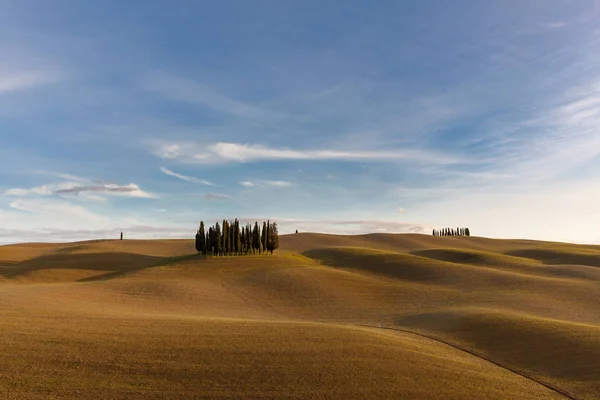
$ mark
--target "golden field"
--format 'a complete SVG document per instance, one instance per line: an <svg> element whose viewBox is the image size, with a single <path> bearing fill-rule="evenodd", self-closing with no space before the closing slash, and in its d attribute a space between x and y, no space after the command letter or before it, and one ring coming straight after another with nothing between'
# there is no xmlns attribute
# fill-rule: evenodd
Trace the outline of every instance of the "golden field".
<svg viewBox="0 0 600 400"><path fill-rule="evenodd" d="M519 240L496 240L472 237L437 237L421 235L383 235L345 236L300 234L281 236L281 248L275 255L213 258L198 256L190 240L96 241L62 244L25 244L0 247L0 397L4 399L283 399L600 399L600 247Z"/></svg>

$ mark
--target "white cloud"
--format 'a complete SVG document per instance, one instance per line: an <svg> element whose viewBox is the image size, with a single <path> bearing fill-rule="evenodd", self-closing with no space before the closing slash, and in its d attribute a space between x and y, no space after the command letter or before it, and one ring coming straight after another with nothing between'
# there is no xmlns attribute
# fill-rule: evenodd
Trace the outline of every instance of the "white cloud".
<svg viewBox="0 0 600 400"><path fill-rule="evenodd" d="M127 185L107 184L97 184L83 185L79 183L62 183L64 184L46 185L24 189L20 188L9 189L4 194L17 197L23 197L35 195L43 196L54 195L84 195L93 200L101 200L97 193L109 195L114 195L141 198L157 198L155 194L143 191L137 184L131 183Z"/></svg>
<svg viewBox="0 0 600 400"><path fill-rule="evenodd" d="M54 193L54 190L51 185L41 185L43 186L34 187L26 189L19 188L9 189L5 192L6 195L11 196L16 196L21 197L33 195L50 195Z"/></svg>
<svg viewBox="0 0 600 400"><path fill-rule="evenodd" d="M77 195L88 192L97 193L102 193L129 197L144 198L155 198L159 197L155 194L143 191L137 184L131 183L126 185L108 184L99 184L89 185L73 186L69 188L61 189L52 192L55 194L70 194Z"/></svg>
<svg viewBox="0 0 600 400"><path fill-rule="evenodd" d="M52 215L58 220L64 218L74 218L80 221L99 222L103 220L102 216L97 215L81 206L68 203L68 202L44 199L45 200L19 199L9 203L9 207L13 209L28 213L37 214Z"/></svg>
<svg viewBox="0 0 600 400"><path fill-rule="evenodd" d="M10 71L0 70L0 94L14 92L24 90L54 82L57 78L56 74L46 73L48 72L32 71Z"/></svg>
<svg viewBox="0 0 600 400"><path fill-rule="evenodd" d="M208 193L204 195L204 197L205 199L211 201L224 201L230 199L230 197L226 195L222 194L214 193Z"/></svg>
<svg viewBox="0 0 600 400"><path fill-rule="evenodd" d="M75 175L62 173L45 171L41 170L38 170L33 172L33 173L41 175L52 176L57 177L68 181L83 182L88 180L86 179Z"/></svg>
<svg viewBox="0 0 600 400"><path fill-rule="evenodd" d="M198 151L196 146L183 146L176 144L162 144L154 153L163 158L177 158L185 162L208 163L231 162L252 162L274 160L329 160L352 161L370 161L374 162L381 161L402 161L425 162L433 164L454 164L465 163L465 160L445 154L416 149L372 150L359 151L355 150L301 150L281 148L275 148L259 145L220 142L207 146L208 152Z"/></svg>
<svg viewBox="0 0 600 400"><path fill-rule="evenodd" d="M206 180L188 176L177 173L170 170L164 167L160 167L160 171L169 176L171 176L188 182L197 183L210 186L214 186L215 185L211 182Z"/></svg>
<svg viewBox="0 0 600 400"><path fill-rule="evenodd" d="M284 187L290 187L294 185L293 183L285 181L278 180L274 181L268 180L262 180L260 181L246 181L240 182L240 185L250 188L251 187L261 186Z"/></svg>

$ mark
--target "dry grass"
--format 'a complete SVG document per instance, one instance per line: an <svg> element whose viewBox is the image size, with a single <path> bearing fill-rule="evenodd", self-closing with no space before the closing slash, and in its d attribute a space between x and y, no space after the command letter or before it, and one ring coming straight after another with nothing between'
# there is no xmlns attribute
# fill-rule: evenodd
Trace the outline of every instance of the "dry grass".
<svg viewBox="0 0 600 400"><path fill-rule="evenodd" d="M526 241L501 241L479 238L443 238L418 235L370 235L350 237L302 234L282 237L282 250L274 256L203 258L194 254L193 241L99 241L64 244L31 244L0 247L0 396L11 399L128 398L337 398L490 399L565 398L535 381L550 383L580 399L600 398L600 385L600 249L596 247ZM415 331L431 338L381 328ZM459 347L438 343L435 338Z"/></svg>

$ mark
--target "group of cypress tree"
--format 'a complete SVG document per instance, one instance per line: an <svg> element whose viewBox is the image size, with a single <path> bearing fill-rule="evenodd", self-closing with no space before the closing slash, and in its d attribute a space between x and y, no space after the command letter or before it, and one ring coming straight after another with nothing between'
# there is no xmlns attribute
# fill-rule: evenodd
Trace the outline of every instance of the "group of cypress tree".
<svg viewBox="0 0 600 400"><path fill-rule="evenodd" d="M469 228L443 228L445 229L437 230L433 229L433 235L436 236L470 236L470 232Z"/></svg>
<svg viewBox="0 0 600 400"><path fill-rule="evenodd" d="M197 251L205 255L221 256L230 255L240 255L259 254L269 252L272 254L279 246L279 237L277 223L263 222L262 229L258 223L241 226L239 221L236 219L232 221L223 220L221 226L218 222L206 231L204 223L202 220L196 235L196 247Z"/></svg>

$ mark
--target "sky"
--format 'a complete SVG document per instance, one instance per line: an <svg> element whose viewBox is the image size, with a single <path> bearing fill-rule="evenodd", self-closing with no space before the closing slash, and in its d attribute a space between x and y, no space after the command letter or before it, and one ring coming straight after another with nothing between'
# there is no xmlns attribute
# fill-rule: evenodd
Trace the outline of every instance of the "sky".
<svg viewBox="0 0 600 400"><path fill-rule="evenodd" d="M201 219L211 224L221 219L276 220L282 233L301 231L352 234L381 232L430 234L433 228L468 226L474 236L600 243L600 2L589 0L480 1L476 0L368 1L154 1L0 0L0 243L117 238L122 230L127 238L192 238Z"/></svg>

